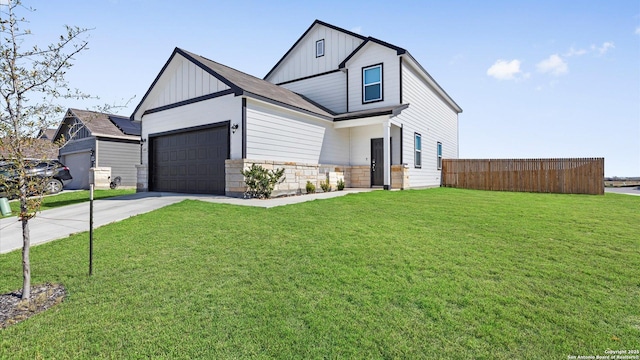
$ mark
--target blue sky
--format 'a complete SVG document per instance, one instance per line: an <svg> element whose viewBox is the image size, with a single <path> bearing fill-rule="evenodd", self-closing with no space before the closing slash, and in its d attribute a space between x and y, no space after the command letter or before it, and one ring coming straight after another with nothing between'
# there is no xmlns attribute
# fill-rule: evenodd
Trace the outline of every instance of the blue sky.
<svg viewBox="0 0 640 360"><path fill-rule="evenodd" d="M605 176L640 176L640 1L400 1L324 1L320 2L264 1L67 0L63 1L26 1L38 11L26 15L35 40L45 44L55 40L65 24L91 28L88 51L79 55L67 78L74 87L100 97L100 101L66 101L62 106L89 108L99 103L124 104L130 97L137 97L118 113L129 116L176 46L262 78L316 19L368 36L372 36L407 49L465 111L460 116L460 158L473 158L605 157Z"/></svg>

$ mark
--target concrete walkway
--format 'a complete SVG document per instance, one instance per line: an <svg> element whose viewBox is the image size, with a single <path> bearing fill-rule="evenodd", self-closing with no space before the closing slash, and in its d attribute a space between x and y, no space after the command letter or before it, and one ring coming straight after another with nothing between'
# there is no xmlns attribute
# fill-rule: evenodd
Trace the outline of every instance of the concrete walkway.
<svg viewBox="0 0 640 360"><path fill-rule="evenodd" d="M188 199L236 205L261 207L268 208L299 203L319 199L326 199L354 193L371 191L373 189L346 189L342 191L338 191L308 195L285 197L264 200L254 199L242 199L211 195L200 195L150 192L133 194L94 201L94 228L125 219L140 214L148 212ZM89 201L83 203L42 211L29 222L31 242L32 246L69 236L74 233L89 231ZM22 230L21 223L16 216L0 219L0 254L16 250L22 248Z"/></svg>

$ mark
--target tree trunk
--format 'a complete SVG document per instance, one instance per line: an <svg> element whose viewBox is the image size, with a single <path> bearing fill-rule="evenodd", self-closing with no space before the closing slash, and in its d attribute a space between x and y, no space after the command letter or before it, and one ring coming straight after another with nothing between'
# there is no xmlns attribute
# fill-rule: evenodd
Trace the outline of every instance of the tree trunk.
<svg viewBox="0 0 640 360"><path fill-rule="evenodd" d="M23 217L21 221L22 222L23 238L22 260L23 266L23 286L22 299L30 299L30 287L31 280L29 251L30 253L30 241L29 222L29 218Z"/></svg>
<svg viewBox="0 0 640 360"><path fill-rule="evenodd" d="M30 263L30 244L29 217L27 197L28 193L26 181L23 175L19 181L20 216L20 218L22 225L23 245L22 254L23 276L23 286L22 299L29 299L30 297L31 284ZM20 171L24 174L24 170Z"/></svg>

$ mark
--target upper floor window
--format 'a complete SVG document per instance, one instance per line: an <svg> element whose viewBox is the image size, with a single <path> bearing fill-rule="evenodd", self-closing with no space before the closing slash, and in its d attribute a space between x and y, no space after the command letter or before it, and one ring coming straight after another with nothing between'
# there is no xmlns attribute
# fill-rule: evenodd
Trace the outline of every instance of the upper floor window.
<svg viewBox="0 0 640 360"><path fill-rule="evenodd" d="M417 168L421 168L421 134L415 132L414 137L415 141L414 142L414 148L415 154L414 159L416 169Z"/></svg>
<svg viewBox="0 0 640 360"><path fill-rule="evenodd" d="M325 49L324 44L324 39L323 39L316 41L316 57L320 57L324 56Z"/></svg>
<svg viewBox="0 0 640 360"><path fill-rule="evenodd" d="M437 169L440 170L442 169L442 144L441 142L437 142Z"/></svg>
<svg viewBox="0 0 640 360"><path fill-rule="evenodd" d="M363 96L363 103L379 101L383 100L382 68L382 64L372 66L363 68L362 71L363 86L362 90Z"/></svg>

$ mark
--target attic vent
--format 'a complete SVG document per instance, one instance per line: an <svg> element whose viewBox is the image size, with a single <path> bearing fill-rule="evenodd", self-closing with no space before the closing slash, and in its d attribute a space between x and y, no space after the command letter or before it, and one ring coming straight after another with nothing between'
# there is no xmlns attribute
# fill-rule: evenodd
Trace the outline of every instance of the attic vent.
<svg viewBox="0 0 640 360"><path fill-rule="evenodd" d="M316 57L320 57L324 56L324 39L323 39L316 41Z"/></svg>

